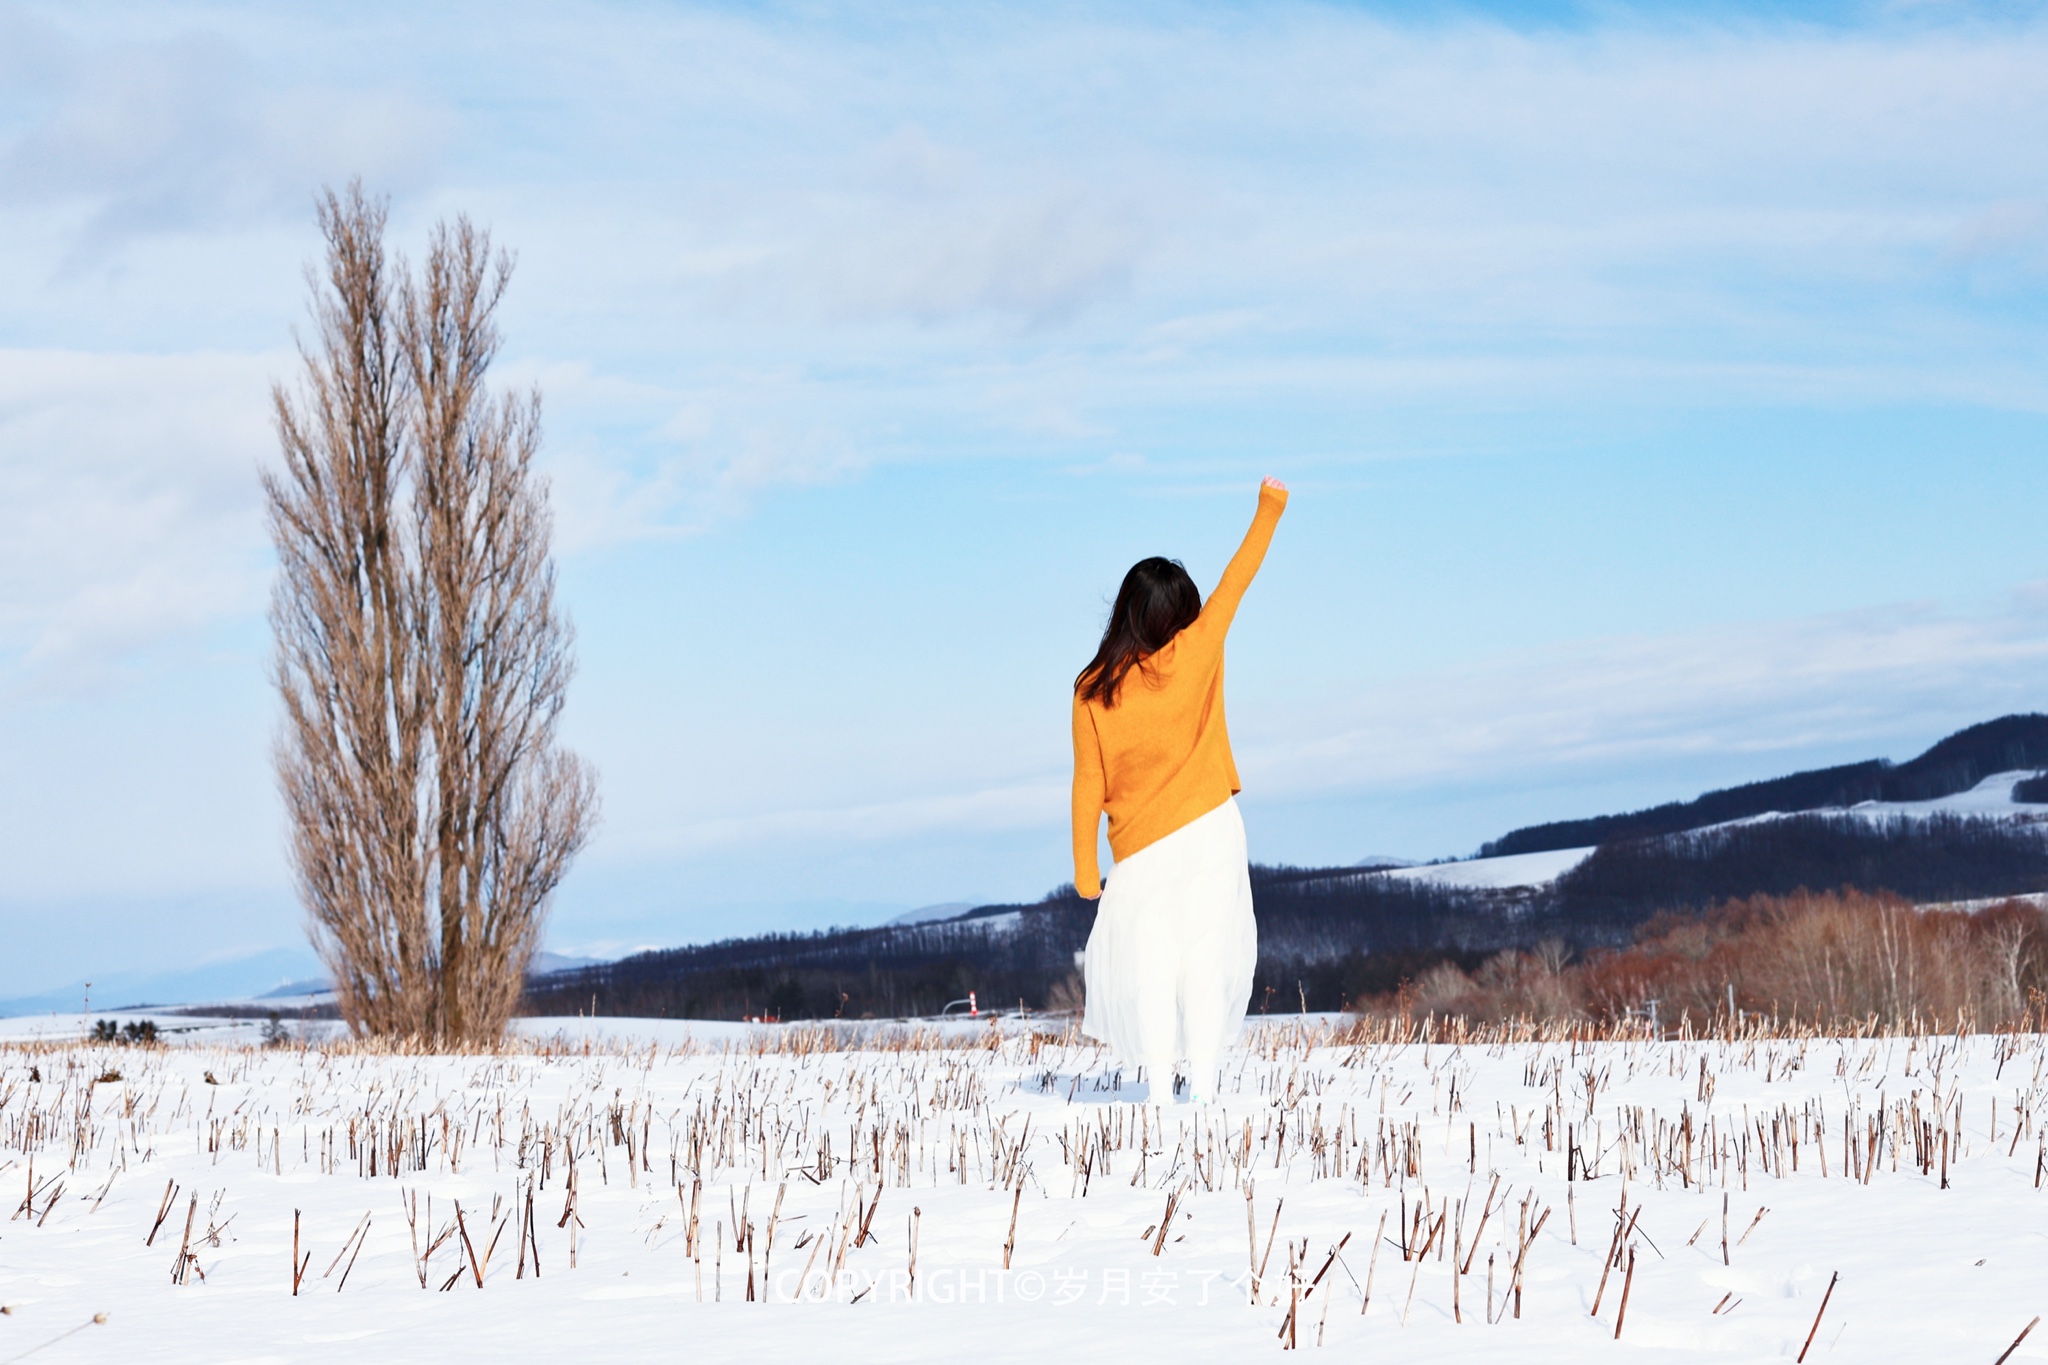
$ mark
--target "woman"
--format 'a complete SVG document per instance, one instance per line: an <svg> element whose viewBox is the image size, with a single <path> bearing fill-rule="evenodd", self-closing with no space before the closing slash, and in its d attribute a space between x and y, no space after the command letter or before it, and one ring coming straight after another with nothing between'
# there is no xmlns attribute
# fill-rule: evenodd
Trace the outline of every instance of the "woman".
<svg viewBox="0 0 2048 1365"><path fill-rule="evenodd" d="M1171 1095L1174 1061L1188 1059L1192 1101L1203 1104L1213 1097L1220 1053L1241 1028L1257 956L1244 828L1233 796L1241 789L1228 742L1223 703L1223 643L1234 613L1264 556L1288 496L1284 484L1267 477L1249 532L1205 605L1180 562L1154 557L1135 564L1121 584L1098 650L1076 681L1072 716L1075 766L1072 797L1075 883L1080 896L1101 899L1084 958L1086 997L1082 1030L1146 1069L1154 1097ZM1115 874L1104 889L1097 863L1098 825L1106 810Z"/></svg>

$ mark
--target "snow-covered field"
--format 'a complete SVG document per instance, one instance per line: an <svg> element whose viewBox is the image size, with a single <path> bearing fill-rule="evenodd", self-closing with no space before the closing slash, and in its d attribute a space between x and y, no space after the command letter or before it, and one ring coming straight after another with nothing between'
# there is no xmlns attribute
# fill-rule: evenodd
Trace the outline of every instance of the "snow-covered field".
<svg viewBox="0 0 2048 1365"><path fill-rule="evenodd" d="M488 1056L411 1056L198 1043L154 1050L48 1042L0 1046L0 1283L0 1360L68 1361L793 1360L859 1361L1245 1360L1284 1348L1429 1361L1750 1360L1807 1360L1993 1361L2048 1302L2042 1038L1339 1045L1327 1027L1268 1024L1231 1055L1220 1102L1202 1109L1159 1102L1088 1043L1011 1026L914 1037L608 1021ZM2011 1359L2048 1360L2048 1330L2036 1329Z"/></svg>

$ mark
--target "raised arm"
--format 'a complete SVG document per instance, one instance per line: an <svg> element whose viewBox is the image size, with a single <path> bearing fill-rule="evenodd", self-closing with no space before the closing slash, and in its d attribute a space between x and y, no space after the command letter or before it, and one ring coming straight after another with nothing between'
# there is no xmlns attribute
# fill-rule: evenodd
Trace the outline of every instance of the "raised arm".
<svg viewBox="0 0 2048 1365"><path fill-rule="evenodd" d="M1073 705L1074 772L1072 790L1072 819L1075 880L1076 891L1084 898L1093 899L1101 894L1098 854L1098 840L1100 819L1106 800L1106 786L1099 740L1086 704L1076 694Z"/></svg>
<svg viewBox="0 0 2048 1365"><path fill-rule="evenodd" d="M1278 480L1268 477L1262 482L1257 510L1245 538L1227 566L1217 586L1204 605L1195 627L1207 635L1220 636L1226 632L1242 597L1260 567L1288 498L1286 487Z"/></svg>

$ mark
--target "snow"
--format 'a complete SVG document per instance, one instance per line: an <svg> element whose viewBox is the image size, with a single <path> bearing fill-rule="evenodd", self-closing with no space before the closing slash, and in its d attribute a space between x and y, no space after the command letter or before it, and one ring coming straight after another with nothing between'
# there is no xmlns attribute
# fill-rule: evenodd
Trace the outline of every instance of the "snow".
<svg viewBox="0 0 2048 1365"><path fill-rule="evenodd" d="M2048 807L2013 803L2012 790L2017 782L2036 775L2033 769L1993 774L1965 792L1933 800L1914 802L1863 802L1858 805L1797 812L1772 812L1701 828L1709 830L1804 816L1854 816L1876 821L1898 818L1925 818L1947 815L2048 823ZM1588 847L1414 866L1387 871L1384 876L1471 889L1505 889L1543 886L1574 868L1595 850Z"/></svg>
<svg viewBox="0 0 2048 1365"><path fill-rule="evenodd" d="M656 1044L664 1047L743 1046L780 1035L788 1027L736 1021L566 1016L515 1018L510 1029L521 1045L554 1048ZM259 1044L266 1019L184 1015L151 1010L124 1010L0 1018L0 1044L67 1043L88 1039L97 1020L111 1019L118 1024L146 1020L155 1024L164 1043L181 1047L206 1046L237 1047ZM921 1029L943 1037L979 1037L997 1017L986 1013L976 1018L809 1021L799 1027L829 1031L851 1045L872 1034ZM282 1021L294 1043L320 1044L342 1038L346 1030L337 1020ZM1004 1014L995 1025L1011 1031L1030 1026L1030 1020Z"/></svg>
<svg viewBox="0 0 2048 1365"><path fill-rule="evenodd" d="M147 1009L131 1009L15 1016L0 1018L0 1044L68 1043L88 1038L97 1020L110 1019L119 1024L148 1020L156 1025L163 1041L172 1044L245 1045L260 1042L264 1018L198 1017ZM313 1038L324 1038L340 1028L320 1022L309 1024L293 1023L293 1029L309 1029Z"/></svg>
<svg viewBox="0 0 2048 1365"><path fill-rule="evenodd" d="M1808 1360L1993 1360L2048 1301L2048 1192L2040 1189L2047 1054L2040 1036L1340 1047L1323 1020L1256 1027L1230 1058L1217 1105L1164 1105L1090 1043L968 1024L904 1049L804 1028L623 1020L535 1020L504 1054L463 1056L246 1048L219 1031L157 1050L39 1042L0 1047L0 1188L15 1219L0 1225L0 1361L43 1346L35 1362L513 1359L1135 1360L1242 1361L1276 1350L1292 1293L1331 1266L1300 1309L1300 1346L1446 1362L1752 1361L1796 1356L1836 1275ZM1439 1251L1405 1262L1399 1226L1421 1207L1471 1259L1465 1276ZM885 1172L866 1244L854 1247L849 1210L876 1198L875 1135ZM1507 1292L1526 1204L1532 1223L1518 1317ZM754 1225L758 1302L746 1302L749 1254L731 1239L735 1219ZM1602 1292L1603 1260L1624 1200L1630 1234ZM686 1205L700 1176L701 1256L686 1252ZM197 1272L171 1283L190 1215ZM307 1269L297 1298L289 1280L295 1216ZM2011 1359L2048 1360L2048 1332L2036 1331ZM811 1287L836 1285L823 1302L791 1302L806 1265ZM1845 1176L1846 1134L1865 1153L1866 1178ZM1264 1255L1278 1227L1254 1303L1248 1242ZM521 1243L529 1190L541 1271ZM1566 1144L1584 1151L1583 1179L1567 1180ZM1181 1195L1165 1237L1155 1227L1174 1193ZM573 1162L577 1218L562 1221ZM1015 1208L1013 1265L1001 1266Z"/></svg>
<svg viewBox="0 0 2048 1365"><path fill-rule="evenodd" d="M957 901L925 906L906 911L887 920L886 924L895 926L910 925L957 919L978 907L975 902Z"/></svg>
<svg viewBox="0 0 2048 1365"><path fill-rule="evenodd" d="M1815 816L1857 816L1874 822L1895 819L1924 819L1942 815L2009 820L2028 824L2048 820L2048 809L2038 805L2014 803L2011 792L2018 781L2037 775L2033 769L1993 774L1966 791L1926 801L1898 802L1867 801L1848 807L1833 807L1793 812L1768 812L1701 828L1706 830L1734 827L1759 822Z"/></svg>
<svg viewBox="0 0 2048 1365"><path fill-rule="evenodd" d="M1416 866L1392 870L1382 874L1389 878L1476 889L1501 889L1539 886L1551 882L1580 863L1595 850L1585 847Z"/></svg>
<svg viewBox="0 0 2048 1365"><path fill-rule="evenodd" d="M1867 801L1848 808L1849 813L1876 819L1895 817L1924 818L1942 814L2012 819L2039 818L2048 812L2035 805L2014 803L2012 796L2013 787L2020 781L2037 775L2035 769L1994 773L1967 791L1928 801L1914 802L1889 802Z"/></svg>

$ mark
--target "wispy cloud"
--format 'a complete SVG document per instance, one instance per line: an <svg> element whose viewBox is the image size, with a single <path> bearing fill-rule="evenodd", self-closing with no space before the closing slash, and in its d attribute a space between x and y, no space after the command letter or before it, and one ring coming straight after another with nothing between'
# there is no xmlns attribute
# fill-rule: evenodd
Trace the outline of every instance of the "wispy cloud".
<svg viewBox="0 0 2048 1365"><path fill-rule="evenodd" d="M1406 793L1572 788L1633 770L1745 767L1760 780L1815 751L1848 748L1859 757L1882 756L1885 742L1917 731L1930 743L1948 728L2039 705L2038 678L2048 663L2048 592L2029 589L1996 612L1968 617L1920 604L1666 634L1602 638L1484 657L1465 665L1292 705L1240 686L1232 693L1233 735L1251 800L1287 803L1332 796L1392 799ZM849 791L847 800L780 807L751 791L743 812L676 811L660 837L643 828L625 833L636 856L800 847L818 854L847 847L1063 828L1067 815L1066 754L1049 730L1037 747L1047 766L996 785L976 785L978 754L963 751L950 764L926 758L926 790L876 802ZM1007 733L1023 718L994 715L990 729Z"/></svg>
<svg viewBox="0 0 2048 1365"><path fill-rule="evenodd" d="M90 680L127 653L191 638L219 622L261 610L266 555L254 474L269 442L264 403L267 358L211 355L157 356L18 350L0 352L0 673L74 682Z"/></svg>
<svg viewBox="0 0 2048 1365"><path fill-rule="evenodd" d="M863 150L845 188L818 194L807 237L785 259L767 258L756 269L817 306L832 321L864 323L902 319L928 324L991 316L1042 328L1070 321L1091 304L1126 292L1149 235L1137 206L1103 185L1066 177L1053 168L994 167L983 152L941 144L915 126L898 130Z"/></svg>
<svg viewBox="0 0 2048 1365"><path fill-rule="evenodd" d="M71 212L76 225L70 264L103 260L112 249L140 237L240 225L249 219L304 214L312 186L360 172L389 187L409 187L432 163L450 125L445 114L394 93L278 78L279 74L219 30L200 26L155 39L91 40L22 10L0 10L0 48L16 54L0 97L0 113L14 133L0 142L0 207L51 206Z"/></svg>
<svg viewBox="0 0 2048 1365"><path fill-rule="evenodd" d="M2039 676L2048 662L2048 598L2030 588L1993 613L1964 616L1922 603L1681 633L1588 639L1482 659L1469 666L1370 689L1334 702L1277 712L1253 710L1239 726L1244 770L1278 798L1473 786L1556 785L1597 780L1620 770L1753 754L1757 778L1774 776L1773 756L1865 743L1918 729L1926 733L2040 705Z"/></svg>
<svg viewBox="0 0 2048 1365"><path fill-rule="evenodd" d="M706 819L677 829L668 852L686 854L705 850L769 845L826 847L868 843L900 843L915 839L1044 827L1048 810L1064 808L1068 789L1062 780L1039 780L984 789L938 793L892 801L778 810Z"/></svg>
<svg viewBox="0 0 2048 1365"><path fill-rule="evenodd" d="M1473 15L1424 23L1309 5L1231 12L1168 6L1110 19L1069 9L924 11L915 24L593 4L481 30L463 8L407 16L425 41L394 50L387 29L196 8L95 27L54 6L0 10L9 93L0 95L0 223L30 315L175 350L193 315L269 317L255 348L273 347L300 300L205 242L261 224L269 251L310 254L304 207L318 184L358 172L399 195L402 223L451 207L480 212L525 253L513 342L527 374L547 376L565 540L576 547L682 533L743 513L765 491L844 479L881 463L1067 445L1087 459L1133 449L1158 462L1184 429L1241 441L1305 412L1355 430L1390 408L1555 413L1576 407L1928 401L2039 410L2048 397L2036 350L2048 190L2048 25L1915 21L1830 28L1620 12L1584 25L1526 30ZM150 278L94 294L34 283L38 272L127 258L147 240Z"/></svg>

